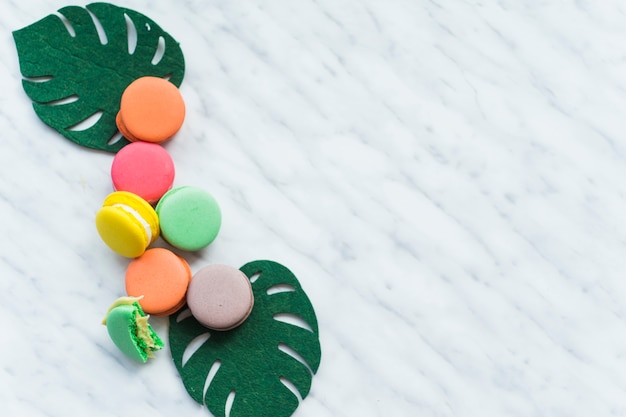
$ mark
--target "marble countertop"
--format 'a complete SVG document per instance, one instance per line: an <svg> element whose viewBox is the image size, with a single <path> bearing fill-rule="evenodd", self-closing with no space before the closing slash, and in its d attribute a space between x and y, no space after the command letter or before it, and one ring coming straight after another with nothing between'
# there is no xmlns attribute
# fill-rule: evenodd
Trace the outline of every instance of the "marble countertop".
<svg viewBox="0 0 626 417"><path fill-rule="evenodd" d="M176 185L201 185L218 199L224 214L222 230L215 244L189 258L193 270L214 262L238 266L255 259L273 259L295 272L316 308L323 360L310 392L294 416L626 416L626 6L620 1L329 1L126 1L124 5L151 17L180 42L186 58L186 76L181 88L189 112L182 130L167 146L177 166ZM209 416L186 392L166 350L145 366L132 363L117 351L99 322L111 302L124 293L123 275L128 262L106 248L95 231L94 214L112 188L109 173L112 155L75 146L38 120L23 89L12 33L71 3L58 0L5 1L0 18L0 219L1 244L0 263L0 409L5 416ZM167 320L155 318L156 331L167 334Z"/></svg>

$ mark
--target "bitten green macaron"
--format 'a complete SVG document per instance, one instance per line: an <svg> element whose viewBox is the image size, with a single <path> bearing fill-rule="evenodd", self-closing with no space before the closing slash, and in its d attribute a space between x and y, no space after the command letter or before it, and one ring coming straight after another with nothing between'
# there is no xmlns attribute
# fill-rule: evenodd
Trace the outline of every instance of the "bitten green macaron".
<svg viewBox="0 0 626 417"><path fill-rule="evenodd" d="M193 251L201 249L207 246L216 238L221 226L221 211L217 202L211 194L200 188L192 186L182 186L171 190L163 195L156 207L156 212L158 216L161 232L161 237L174 247L184 250Z"/></svg>
<svg viewBox="0 0 626 417"><path fill-rule="evenodd" d="M153 352L164 348L164 343L148 323L148 317L143 311L138 302L140 298L134 297L121 297L112 304L107 313L102 323L107 326L107 330L111 339L118 348L126 355L132 359L139 362L145 363L148 359L154 357Z"/></svg>

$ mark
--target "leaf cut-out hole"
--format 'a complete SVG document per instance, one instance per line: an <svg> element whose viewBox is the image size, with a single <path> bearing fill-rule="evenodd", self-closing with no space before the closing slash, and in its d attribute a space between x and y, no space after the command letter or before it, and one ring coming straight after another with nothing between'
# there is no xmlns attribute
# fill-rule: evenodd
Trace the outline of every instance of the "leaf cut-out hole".
<svg viewBox="0 0 626 417"><path fill-rule="evenodd" d="M51 102L46 103L47 105L56 106L72 103L78 101L79 98L78 95L73 95L60 99L51 101Z"/></svg>
<svg viewBox="0 0 626 417"><path fill-rule="evenodd" d="M291 285L287 284L277 284L267 289L266 293L268 294L266 295L271 295L279 293L290 292L294 292L296 288Z"/></svg>
<svg viewBox="0 0 626 417"><path fill-rule="evenodd" d="M249 278L251 283L255 283L260 277L261 276L261 272L259 272L254 274Z"/></svg>
<svg viewBox="0 0 626 417"><path fill-rule="evenodd" d="M216 360L212 365L208 373L203 389L203 398L206 398L206 394L209 387L218 371L221 366L221 362L220 360Z"/></svg>
<svg viewBox="0 0 626 417"><path fill-rule="evenodd" d="M162 78L168 81L170 81L171 78L173 74L171 73L169 73L164 76Z"/></svg>
<svg viewBox="0 0 626 417"><path fill-rule="evenodd" d="M313 330L309 324L300 317L294 314L288 313L280 313L273 315L274 320L296 326L302 328L311 332L313 332Z"/></svg>
<svg viewBox="0 0 626 417"><path fill-rule="evenodd" d="M159 36L157 47L154 55L151 61L152 65L156 65L160 62L163 57L165 53L165 40L163 36Z"/></svg>
<svg viewBox="0 0 626 417"><path fill-rule="evenodd" d="M37 83L42 83L47 82L53 79L53 76L37 76L35 77L24 77L25 80L30 82Z"/></svg>
<svg viewBox="0 0 626 417"><path fill-rule="evenodd" d="M296 387L291 381L286 378L281 376L279 379L280 379L281 383L291 391L297 398L299 402L303 401L301 394Z"/></svg>
<svg viewBox="0 0 626 417"><path fill-rule="evenodd" d="M65 27L71 37L75 38L76 37L76 33L74 28L70 21L68 20L66 16L65 16L59 12L54 13L61 21Z"/></svg>
<svg viewBox="0 0 626 417"><path fill-rule="evenodd" d="M122 132L117 131L109 140L108 142L107 140L107 145L111 146L114 145L121 140L122 140L123 136L121 133Z"/></svg>
<svg viewBox="0 0 626 417"><path fill-rule="evenodd" d="M108 38L104 29L100 21L94 13L87 9L87 11L89 14L93 22L101 44L105 46L108 42Z"/></svg>
<svg viewBox="0 0 626 417"><path fill-rule="evenodd" d="M128 43L128 55L132 55L135 51L137 43L137 31L134 23L130 17L126 14L124 14L124 19L125 17L126 24Z"/></svg>
<svg viewBox="0 0 626 417"><path fill-rule="evenodd" d="M67 128L67 130L72 131L84 131L94 126L100 119L104 111L99 110L87 118L71 127Z"/></svg>
<svg viewBox="0 0 626 417"><path fill-rule="evenodd" d="M226 400L225 407L225 417L230 417L230 413L235 399L236 393L233 389L229 394Z"/></svg>
<svg viewBox="0 0 626 417"><path fill-rule="evenodd" d="M176 322L178 323L192 316L191 310L188 308L179 313L176 318Z"/></svg>
<svg viewBox="0 0 626 417"><path fill-rule="evenodd" d="M314 373L314 372L302 356L292 348L289 346L283 343L279 343L278 345L278 349L283 352L290 356L302 364L307 367L307 368L313 377Z"/></svg>
<svg viewBox="0 0 626 417"><path fill-rule="evenodd" d="M193 339L187 346L182 356L182 366L184 367L191 356L210 338L210 333L207 332L200 335Z"/></svg>

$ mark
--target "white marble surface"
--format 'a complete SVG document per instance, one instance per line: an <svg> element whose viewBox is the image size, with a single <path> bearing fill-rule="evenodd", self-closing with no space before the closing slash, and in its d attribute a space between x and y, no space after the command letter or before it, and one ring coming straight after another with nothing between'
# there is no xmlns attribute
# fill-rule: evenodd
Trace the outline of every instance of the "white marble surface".
<svg viewBox="0 0 626 417"><path fill-rule="evenodd" d="M213 261L238 266L255 259L272 259L289 266L297 274L317 310L324 358L309 395L295 416L626 416L626 6L621 1L331 1L125 1L126 6L147 14L180 41L188 63L182 89L188 110L185 126L168 147L178 168L176 185L199 185L213 192L224 210L223 228L214 245L190 259L193 270ZM93 216L111 187L108 171L113 157L73 145L38 121L23 90L11 33L72 2L58 0L4 1L0 15L0 230L2 237L0 260L0 409L2 416L209 416L187 395L166 350L145 367L129 362L113 346L99 321L112 300L123 293L123 274L127 261L110 252L96 235ZM166 320L155 320L157 331L167 334Z"/></svg>

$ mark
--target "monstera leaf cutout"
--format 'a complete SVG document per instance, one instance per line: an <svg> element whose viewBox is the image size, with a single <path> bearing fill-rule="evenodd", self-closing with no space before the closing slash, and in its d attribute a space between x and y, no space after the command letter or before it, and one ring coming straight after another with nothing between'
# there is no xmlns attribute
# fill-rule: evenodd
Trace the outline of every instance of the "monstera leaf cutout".
<svg viewBox="0 0 626 417"><path fill-rule="evenodd" d="M210 331L195 320L187 310L177 315L170 316L169 338L172 357L187 390L195 401L206 404L209 410L218 417L227 415L227 401L234 392L229 417L289 417L299 405L299 398L286 386L292 384L303 399L309 392L313 375L318 369L321 356L316 316L311 304L293 273L285 267L272 261L255 261L245 265L240 269L251 279L255 300L253 309L247 320L237 328L226 332ZM307 326L298 326L282 319L283 315L296 316L305 322ZM214 372L212 379L207 377Z"/></svg>
<svg viewBox="0 0 626 417"><path fill-rule="evenodd" d="M52 14L29 26L13 32L19 58L21 72L24 77L23 88L32 101L34 109L40 119L69 139L81 145L114 153L128 143L124 138L112 144L117 132L115 120L123 90L134 80L143 76L169 77L170 81L177 86L181 84L184 73L184 58L178 43L149 18L135 11L105 3L91 3L84 8L71 6L60 9L58 15Z"/></svg>

